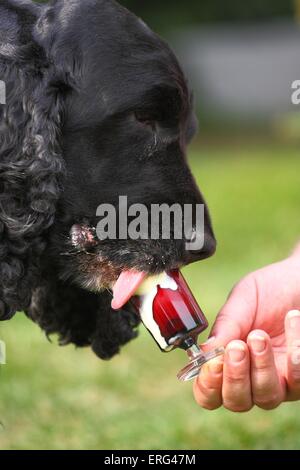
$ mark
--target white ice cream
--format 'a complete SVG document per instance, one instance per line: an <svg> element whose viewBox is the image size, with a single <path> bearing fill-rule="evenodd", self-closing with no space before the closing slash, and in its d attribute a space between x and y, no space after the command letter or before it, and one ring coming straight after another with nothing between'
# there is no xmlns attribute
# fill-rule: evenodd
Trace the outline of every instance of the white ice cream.
<svg viewBox="0 0 300 470"><path fill-rule="evenodd" d="M175 291L179 288L176 283L167 273L160 274L162 275L148 277L140 287L137 293L140 297L141 303L140 310L140 314L142 321L145 326L151 333L161 348L166 351L172 349L172 346L168 345L165 339L161 334L159 326L154 319L153 314L153 304L157 291L158 286L165 289L170 289Z"/></svg>

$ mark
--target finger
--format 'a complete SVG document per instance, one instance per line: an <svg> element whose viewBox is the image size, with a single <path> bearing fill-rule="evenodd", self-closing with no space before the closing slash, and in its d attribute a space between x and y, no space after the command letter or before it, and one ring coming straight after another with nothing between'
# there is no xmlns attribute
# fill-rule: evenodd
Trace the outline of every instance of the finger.
<svg viewBox="0 0 300 470"><path fill-rule="evenodd" d="M253 402L262 409L270 410L276 408L284 399L285 392L283 382L279 378L276 366L270 338L263 330L255 330L249 334L247 341L250 353L251 363L251 378Z"/></svg>
<svg viewBox="0 0 300 470"><path fill-rule="evenodd" d="M233 341L228 344L225 353L225 357L223 373L223 381L222 394L224 407L232 411L239 412L249 411L252 407L251 387L250 378L250 364L248 348L246 344L242 341Z"/></svg>
<svg viewBox="0 0 300 470"><path fill-rule="evenodd" d="M290 399L300 399L300 311L294 310L288 313L285 320L285 328L288 354L287 355L287 377L288 387L291 394Z"/></svg>
<svg viewBox="0 0 300 470"><path fill-rule="evenodd" d="M240 281L231 292L227 301L219 313L211 331L209 347L210 349L214 347L222 345L225 346L231 341L237 339L246 339L247 335L251 328L257 307L257 295L255 278L253 274ZM205 351L206 349L206 343L203 344Z"/></svg>
<svg viewBox="0 0 300 470"><path fill-rule="evenodd" d="M222 390L223 368L223 364L224 360L222 355L205 364L202 368L200 373L197 379L194 383L194 395L197 402L200 406L207 409L212 410L219 408L222 404Z"/></svg>

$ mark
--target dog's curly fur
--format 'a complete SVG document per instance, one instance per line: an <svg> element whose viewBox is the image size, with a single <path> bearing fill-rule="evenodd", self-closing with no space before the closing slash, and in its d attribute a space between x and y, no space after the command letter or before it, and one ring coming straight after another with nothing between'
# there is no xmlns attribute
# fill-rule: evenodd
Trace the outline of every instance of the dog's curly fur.
<svg viewBox="0 0 300 470"><path fill-rule="evenodd" d="M1 281L0 285L1 311L1 319L8 319L17 311L28 307L31 299L32 286L36 285L40 271L40 258L46 247L45 234L54 221L56 206L60 192L60 183L64 168L59 142L59 135L61 123L62 99L54 83L55 72L43 50L31 37L30 24L35 18L34 11L20 8L16 10L11 2L1 1L0 8L12 13L16 12L19 20L23 23L14 54L2 50L0 56L0 77L6 84L8 106L1 106L0 161L1 192L0 197L1 244L0 249L1 256L0 271Z"/></svg>
<svg viewBox="0 0 300 470"><path fill-rule="evenodd" d="M139 20L112 0L55 0L46 5L35 4L28 0L0 0L0 79L6 83L6 104L0 108L0 320L6 320L22 309L44 329L47 335L58 332L61 344L73 343L79 346L90 346L100 358L108 359L118 352L120 346L135 337L139 320L128 304L121 312L113 312L110 306L110 292L101 289L109 288L123 268L134 268L154 272L186 263L187 258L181 246L160 241L154 243L120 242L104 244L88 252L72 252L69 234L73 223L94 223L97 206L102 202L114 202L120 189L131 196L132 201L150 202L203 202L184 159L184 141L188 140L193 123L189 93L178 63L167 46ZM134 96L139 87L163 81L168 88L167 106L173 108L169 117L160 119L157 143L153 146L153 130L133 111L146 103L148 112L148 95ZM207 244L197 259L213 254L215 243L207 212ZM160 84L156 89L156 99L163 102ZM134 78L139 68L142 79L137 83ZM96 97L102 102L100 109L95 107ZM126 106L121 100L128 97Z"/></svg>

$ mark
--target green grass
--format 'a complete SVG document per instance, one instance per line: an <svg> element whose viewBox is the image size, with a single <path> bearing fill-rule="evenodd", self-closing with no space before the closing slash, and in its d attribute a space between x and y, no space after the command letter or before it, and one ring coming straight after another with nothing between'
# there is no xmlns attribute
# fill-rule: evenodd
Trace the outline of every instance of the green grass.
<svg viewBox="0 0 300 470"><path fill-rule="evenodd" d="M61 348L48 342L37 326L19 314L11 321L0 325L0 338L7 342L8 364L0 368L0 448L5 449L260 449L300 449L300 403L286 404L271 413L256 409L246 414L233 414L222 409L212 412L202 410L194 403L190 384L179 384L176 379L176 372L187 360L181 350L163 356L146 332L142 331L139 339L125 348L120 356L107 363L98 361L89 350L76 350L71 346ZM191 161L196 176L210 206L219 243L217 255L213 259L188 267L185 273L201 305L212 320L221 306L233 284L247 272L285 256L300 237L300 198L299 183L300 165L299 150L263 144L259 146L208 146L192 152Z"/></svg>

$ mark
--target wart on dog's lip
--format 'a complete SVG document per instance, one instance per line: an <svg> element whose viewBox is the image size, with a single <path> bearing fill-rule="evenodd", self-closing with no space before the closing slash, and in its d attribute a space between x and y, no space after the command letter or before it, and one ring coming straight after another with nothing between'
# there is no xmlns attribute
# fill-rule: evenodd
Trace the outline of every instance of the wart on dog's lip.
<svg viewBox="0 0 300 470"><path fill-rule="evenodd" d="M113 287L113 299L111 303L111 307L115 310L121 309L130 299L134 294L143 282L147 275L148 274L144 272L140 272L132 270L126 270L121 273Z"/></svg>
<svg viewBox="0 0 300 470"><path fill-rule="evenodd" d="M94 228L81 224L76 224L74 225L73 225L70 231L71 242L74 247L79 249L83 249L97 244L98 243L96 235L96 232Z"/></svg>

